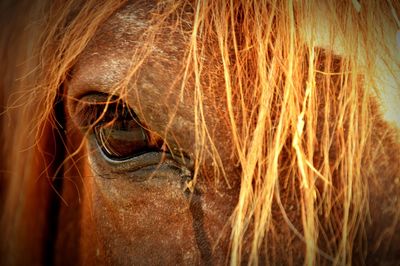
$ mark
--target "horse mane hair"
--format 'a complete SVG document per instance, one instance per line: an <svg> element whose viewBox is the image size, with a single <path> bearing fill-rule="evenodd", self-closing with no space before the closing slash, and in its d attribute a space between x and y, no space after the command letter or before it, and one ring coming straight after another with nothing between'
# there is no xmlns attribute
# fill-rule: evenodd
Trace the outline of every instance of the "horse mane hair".
<svg viewBox="0 0 400 266"><path fill-rule="evenodd" d="M215 168L215 178L224 180L226 166L216 148L204 117L202 103L206 90L218 83L226 98L226 118L229 123L233 159L241 170L240 189L237 205L230 219L231 233L230 260L239 264L246 252L250 264L257 264L261 253L271 265L285 254L288 264L302 255L305 264L348 264L365 258L368 248L365 244L371 213L371 189L384 193L387 182L376 180L385 175L399 179L399 137L394 125L384 124L381 112L381 84L377 79L379 67L384 66L388 72L399 73L400 59L386 41L387 32L394 33L399 27L400 1L326 1L325 5L317 1L199 1L163 1L157 4L149 15L152 23L144 35L142 49L136 53L126 77L115 88L119 95L125 95L128 82L135 78L135 74L150 52L152 42L156 42L166 26L185 33L187 44L179 89L194 89L195 101L194 105L196 141L196 177L201 174L201 165L210 156ZM49 188L57 172L52 170L56 153L63 150L54 109L62 87L78 57L88 44L101 24L123 5L125 1L76 1L64 2L22 1L18 4L3 3L13 16L2 16L2 26L8 18L12 26L3 30L0 46L2 60L0 98L2 102L1 119L2 158L1 167L1 224L3 241L10 239L0 250L13 256L27 249L22 242L28 239L41 239L40 232L34 233L33 229L46 223L45 214L29 217L37 206L48 207L45 188L42 195L34 195L32 187L41 181ZM302 239L303 246L286 244L287 236ZM398 203L393 209L398 221L400 210ZM394 86L399 87L400 82L398 74ZM27 217L38 221L27 222Z"/></svg>

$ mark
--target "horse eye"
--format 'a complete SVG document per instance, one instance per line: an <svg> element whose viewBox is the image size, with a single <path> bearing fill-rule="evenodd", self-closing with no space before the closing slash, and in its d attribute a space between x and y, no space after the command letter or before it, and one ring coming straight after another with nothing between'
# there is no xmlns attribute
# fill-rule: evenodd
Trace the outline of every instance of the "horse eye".
<svg viewBox="0 0 400 266"><path fill-rule="evenodd" d="M90 94L83 97L77 101L73 118L84 133L90 130L93 134L93 138L97 143L97 145L102 152L103 156L112 161L120 161L129 159L143 154L149 152L166 152L167 149L162 138L153 133L148 130L140 123L139 119L133 110L121 99L115 96L111 96L106 94Z"/></svg>
<svg viewBox="0 0 400 266"><path fill-rule="evenodd" d="M118 160L134 157L149 151L153 147L150 147L148 134L135 119L117 118L116 120L105 124L96 126L94 129L96 139L103 152L109 159Z"/></svg>

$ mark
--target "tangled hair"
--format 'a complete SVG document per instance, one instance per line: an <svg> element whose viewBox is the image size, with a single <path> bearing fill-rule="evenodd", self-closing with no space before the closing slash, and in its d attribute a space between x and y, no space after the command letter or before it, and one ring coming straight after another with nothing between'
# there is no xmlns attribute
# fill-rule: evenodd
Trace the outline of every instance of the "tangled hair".
<svg viewBox="0 0 400 266"><path fill-rule="evenodd" d="M381 114L381 70L393 77L393 87L399 88L399 52L392 47L399 24L400 5L399 1L327 1L323 4L317 1L160 1L148 14L151 24L143 34L143 46L133 54L131 68L115 88L115 94L125 98L128 83L136 78L141 65L151 53L152 43L161 42L162 33L166 28L181 32L185 37L185 60L178 78L180 95L191 89L195 95L194 104L196 148L193 155L195 162L195 180L201 173L203 163L213 165L216 179L227 179L226 164L234 162L241 171L238 201L230 220L231 229L230 261L236 265L245 259L251 264L261 263L260 258L271 264L282 262L295 263L301 258L306 265L321 264L343 265L366 260L372 248L388 250L384 242L368 246L369 236L367 230L376 218L370 202L383 199L386 190L398 195L399 187L393 188L399 177L399 137L395 126L385 123ZM13 53L2 66L1 99L4 107L1 118L2 157L1 190L3 202L1 226L4 230L3 239L10 239L10 243L1 243L1 251L14 255L25 250L30 239L44 238L31 229L46 225L46 212L39 213L34 222L25 222L37 206L50 206L45 188L40 198L31 191L39 181L50 185L58 175L56 154L62 147L63 134L56 122L56 106L62 95L62 87L78 57L91 40L99 26L117 10L124 5L125 1L89 1L22 2L9 8L15 10L14 27L4 30L1 46L2 59ZM228 121L230 133L227 145L233 145L230 161L221 158L204 115L203 98L222 90L224 94L225 111L221 113ZM384 229L388 235L397 233L400 213L400 202L387 207L392 219ZM293 238L301 239L302 245L290 244ZM67 158L77 151L68 151L60 156ZM30 10L29 15L22 16L21 10Z"/></svg>

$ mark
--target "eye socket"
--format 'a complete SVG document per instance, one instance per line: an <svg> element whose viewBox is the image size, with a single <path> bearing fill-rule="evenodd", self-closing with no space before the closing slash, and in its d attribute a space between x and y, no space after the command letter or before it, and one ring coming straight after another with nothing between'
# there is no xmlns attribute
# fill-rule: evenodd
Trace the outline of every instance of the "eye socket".
<svg viewBox="0 0 400 266"><path fill-rule="evenodd" d="M108 95L96 94L92 94L82 98L79 102L77 108L76 115L84 129L87 128L91 129L98 146L102 151L103 155L112 161L117 161L126 160L143 154L148 152L157 151L165 151L162 139L152 134L140 123L138 118L134 112L120 99Z"/></svg>
<svg viewBox="0 0 400 266"><path fill-rule="evenodd" d="M178 154L171 151L179 151L175 146L170 150L162 137L155 132L148 130L146 126L141 122L134 112L121 98L100 93L92 93L84 96L71 103L71 118L82 132L87 137L92 165L94 170L98 176L107 178L110 176L128 176L135 181L149 181L154 175L159 179L169 179L178 177L179 180L191 180L194 167L194 161L180 150Z"/></svg>

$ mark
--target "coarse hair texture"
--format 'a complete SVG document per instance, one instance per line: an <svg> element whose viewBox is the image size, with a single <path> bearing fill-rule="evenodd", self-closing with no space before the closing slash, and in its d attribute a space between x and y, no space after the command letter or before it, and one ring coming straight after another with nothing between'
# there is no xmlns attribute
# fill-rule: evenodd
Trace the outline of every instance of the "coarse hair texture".
<svg viewBox="0 0 400 266"><path fill-rule="evenodd" d="M396 1L286 1L159 1L149 15L152 23L143 35L143 47L134 53L131 66L124 79L115 88L116 95L124 97L127 89L164 29L168 27L183 32L187 42L185 58L177 90L194 90L195 100L193 105L196 137L195 164L195 179L201 175L201 166L210 156L214 166L215 178L226 178L225 166L204 118L203 101L207 90L224 91L224 99L232 146L232 156L241 172L238 200L230 221L231 230L230 261L235 265L246 259L249 264L268 263L295 263L300 255L306 265L322 264L342 265L365 260L371 179L378 175L373 165L379 160L373 131L378 120L380 87L376 79L378 62L394 73L400 66L398 58L386 43L386 33L399 28L400 3ZM24 250L19 242L27 240L32 228L22 228L30 208L35 208L35 203L30 203L30 188L40 179L51 184L58 172L49 171L56 151L43 146L56 145L58 138L49 133L61 129L56 123L54 108L70 70L97 30L125 1L89 1L61 1L33 3L23 2L12 8L31 10L26 17L19 16L19 24L2 35L10 37L1 43L2 59L11 51L16 57L5 61L16 62L16 67L2 66L1 98L5 107L2 111L2 191L4 203L1 207L3 238L11 239L9 244L1 243L1 251L16 255ZM303 245L291 245L287 236L300 239ZM44 214L37 218L37 223L46 223ZM48 205L44 196L36 200ZM399 140L398 135L391 135L395 142ZM66 158L77 151L67 151ZM396 87L400 84L397 76Z"/></svg>

